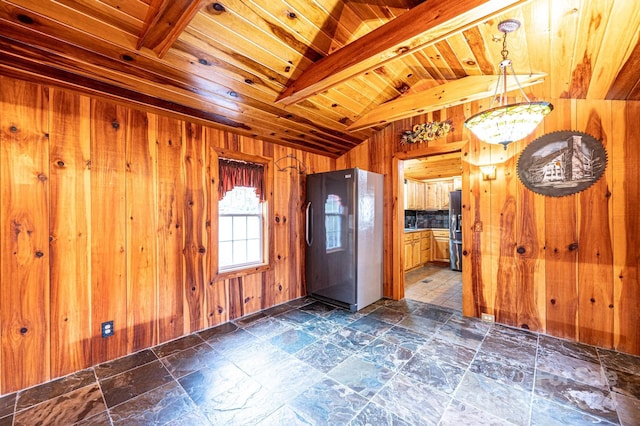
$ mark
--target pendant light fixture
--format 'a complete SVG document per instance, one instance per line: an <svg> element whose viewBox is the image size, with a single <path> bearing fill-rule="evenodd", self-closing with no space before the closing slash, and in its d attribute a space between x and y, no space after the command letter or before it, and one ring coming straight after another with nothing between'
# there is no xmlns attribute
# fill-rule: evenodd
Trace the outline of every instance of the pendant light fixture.
<svg viewBox="0 0 640 426"><path fill-rule="evenodd" d="M553 105L546 101L531 102L518 82L512 63L508 58L507 41L507 34L517 30L520 26L520 21L510 19L499 23L498 28L503 34L502 60L499 65L500 73L489 109L474 115L467 119L464 124L481 140L490 144L503 144L505 151L509 143L522 139L534 131L545 115L552 111ZM507 104L507 84L508 72L510 72L526 102ZM493 106L498 101L498 106Z"/></svg>

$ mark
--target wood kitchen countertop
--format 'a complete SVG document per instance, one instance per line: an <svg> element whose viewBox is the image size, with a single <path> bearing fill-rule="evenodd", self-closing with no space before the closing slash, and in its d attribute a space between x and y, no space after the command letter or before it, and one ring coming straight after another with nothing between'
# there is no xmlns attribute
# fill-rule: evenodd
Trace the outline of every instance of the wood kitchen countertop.
<svg viewBox="0 0 640 426"><path fill-rule="evenodd" d="M448 231L450 229L448 228L404 228L404 232L407 233L417 232L422 231L435 231L433 230L440 231L444 230Z"/></svg>

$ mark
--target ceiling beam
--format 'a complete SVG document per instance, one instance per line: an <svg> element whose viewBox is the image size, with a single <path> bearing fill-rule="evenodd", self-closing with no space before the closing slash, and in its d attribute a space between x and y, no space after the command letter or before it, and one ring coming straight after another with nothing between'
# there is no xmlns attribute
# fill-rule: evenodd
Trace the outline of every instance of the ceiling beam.
<svg viewBox="0 0 640 426"><path fill-rule="evenodd" d="M467 139L463 139L463 140L432 145L428 143L419 145L425 145L406 151L399 151L394 154L394 157L399 160L409 160L428 156L444 154L448 153L459 152L466 147L469 142Z"/></svg>
<svg viewBox="0 0 640 426"><path fill-rule="evenodd" d="M138 41L137 48L139 50L144 47L149 49L155 52L159 58L162 58L177 39L196 14L203 6L207 2L204 0L153 0L150 5L145 20L142 33Z"/></svg>
<svg viewBox="0 0 640 426"><path fill-rule="evenodd" d="M485 75L483 76L468 76L423 91L415 92L400 97L394 100L384 103L363 115L348 127L347 131L356 131L376 126L442 109L493 96L499 75ZM543 82L546 73L537 73L539 74L517 75L518 82L510 75L507 79L507 91L515 90Z"/></svg>
<svg viewBox="0 0 640 426"><path fill-rule="evenodd" d="M447 36L467 29L490 17L527 2L528 0L432 0L424 2L362 37L316 62L306 69L276 100L288 106L327 90L344 81L381 66L390 61L412 53Z"/></svg>

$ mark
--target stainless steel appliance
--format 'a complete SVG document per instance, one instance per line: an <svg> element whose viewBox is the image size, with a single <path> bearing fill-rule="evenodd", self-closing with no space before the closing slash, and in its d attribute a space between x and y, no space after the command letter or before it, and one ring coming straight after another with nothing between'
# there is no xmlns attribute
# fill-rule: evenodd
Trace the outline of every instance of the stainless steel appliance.
<svg viewBox="0 0 640 426"><path fill-rule="evenodd" d="M461 228L462 215L461 190L458 190L450 192L449 217L449 227L450 233L449 237L450 245L450 261L451 269L453 270L462 271L462 226Z"/></svg>
<svg viewBox="0 0 640 426"><path fill-rule="evenodd" d="M306 183L306 234L305 275L308 295L349 309L354 312L382 298L383 246L383 175L354 168L350 169L308 175Z"/></svg>

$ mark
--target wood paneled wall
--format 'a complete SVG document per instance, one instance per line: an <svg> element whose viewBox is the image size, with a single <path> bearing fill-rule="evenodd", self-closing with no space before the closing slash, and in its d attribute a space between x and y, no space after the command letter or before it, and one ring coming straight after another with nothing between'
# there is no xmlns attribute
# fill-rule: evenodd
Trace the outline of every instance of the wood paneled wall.
<svg viewBox="0 0 640 426"><path fill-rule="evenodd" d="M0 394L17 390L304 295L302 248L304 177L292 168L277 170L291 164L290 155L302 161L309 173L353 167L385 174L384 292L387 297L402 297L402 250L396 247L402 221L402 201L399 159L462 147L464 249L464 315L494 314L498 322L640 355L640 295L639 276L640 136L635 128L640 111L639 102L552 99L555 109L533 136L509 147L507 151L478 142L463 129L462 121L479 107L474 103L395 123L337 160L286 148L191 123L36 84L0 77ZM211 257L215 251L215 149L220 149L267 157L274 162L272 206L274 252L271 270L216 281ZM517 180L517 156L529 142L547 132L569 129L585 131L603 140L610 158L605 176L589 189L573 196L553 198L532 194ZM399 135L415 123L452 118L456 129L445 138L423 145L401 146ZM479 165L496 164L499 177L493 181L482 181ZM100 323L114 319L116 336L100 338Z"/></svg>
<svg viewBox="0 0 640 426"><path fill-rule="evenodd" d="M640 254L640 137L637 128L640 102L552 99L555 108L533 135L508 147L505 152L502 147L481 143L463 127L463 120L478 110L478 103L469 104L428 115L394 123L338 160L338 165L346 164L386 174L385 185L385 274L391 274L393 262L402 264L403 250L392 251L402 226L394 222L394 203L400 203L392 194L392 186L401 187L401 180L394 182L396 158L407 158L460 145L457 141L466 140L461 152L463 163L463 314L478 317L483 313L494 314L497 322L541 332L560 337L640 355L640 281L639 276ZM558 198L541 196L526 189L517 176L517 162L520 152L534 139L546 133L561 130L577 130L586 132L603 141L608 153L608 164L605 174L598 182L579 194ZM453 118L455 131L446 137L424 145L403 146L399 142L401 133L416 123ZM391 280L385 275L385 296L402 297L402 272L396 268L396 278ZM497 180L483 182L479 167L488 164L497 165ZM377 161L378 154L386 156L382 162Z"/></svg>
<svg viewBox="0 0 640 426"><path fill-rule="evenodd" d="M466 315L478 316L484 312L494 314L498 322L634 354L640 354L639 310L640 292L638 276L640 240L637 236L640 218L636 212L640 204L638 172L640 165L640 135L635 131L640 104L635 102L553 99L555 109L531 137L512 146L505 152L499 147L489 147L473 138L462 154L470 177L463 180L463 224L463 249L468 252L463 261L464 311ZM567 197L545 197L527 190L517 177L517 161L519 154L530 141L546 133L561 130L581 130L601 140L608 153L608 166L602 178L586 190ZM496 164L498 173L495 181L482 181L478 167L484 164Z"/></svg>
<svg viewBox="0 0 640 426"><path fill-rule="evenodd" d="M290 300L303 295L302 220L304 177L291 168L277 170L292 164L293 155L305 165L308 173L334 170L336 160L285 148L163 116L41 85L0 77L0 395L17 390ZM271 197L274 250L269 271L216 281L211 256L216 252L216 203L215 148L271 158L274 182ZM115 336L101 338L100 323L114 320Z"/></svg>

